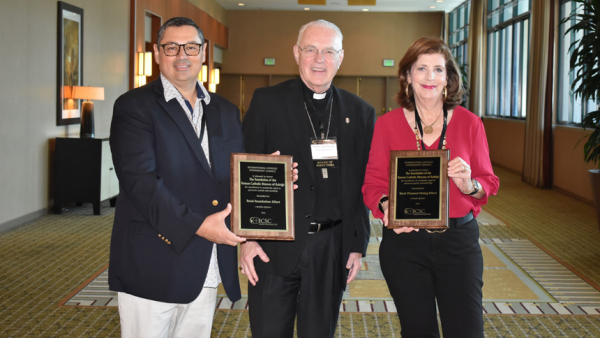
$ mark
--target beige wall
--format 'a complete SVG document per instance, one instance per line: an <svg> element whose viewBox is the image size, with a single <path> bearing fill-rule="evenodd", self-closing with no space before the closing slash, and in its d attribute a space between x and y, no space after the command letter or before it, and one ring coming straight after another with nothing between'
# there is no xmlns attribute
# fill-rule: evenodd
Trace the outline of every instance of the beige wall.
<svg viewBox="0 0 600 338"><path fill-rule="evenodd" d="M491 160L494 164L498 164L515 172L522 172L523 165L525 130L525 121L486 117L483 119L489 146Z"/></svg>
<svg viewBox="0 0 600 338"><path fill-rule="evenodd" d="M585 131L581 128L577 128L564 126L555 126L553 134L553 146L554 150L553 169L553 183L555 187L568 193L573 194L582 199L588 201L593 201L593 194L590 180L588 170L596 168L592 163L584 163L583 156L583 147L585 140L578 144L578 142L583 136L591 134L590 130Z"/></svg>
<svg viewBox="0 0 600 338"><path fill-rule="evenodd" d="M589 203L593 201L591 184L587 170L595 168L594 164L583 162L583 141L577 145L579 139L591 133L580 128L562 126L555 126L553 130L553 187L576 198ZM525 128L525 122L521 120L514 120L495 118L483 118L490 150L490 157L492 162L518 173L522 173L524 150Z"/></svg>
<svg viewBox="0 0 600 338"><path fill-rule="evenodd" d="M56 137L78 136L80 125L56 126L56 66L57 44L57 0L2 1L0 8L0 39L3 43L0 54L3 65L0 70L0 100L2 104L0 124L0 227L18 219L22 221L45 212L51 203L50 180L50 140ZM95 101L95 129L97 137L108 137L112 112L112 106L116 98L127 90L129 23L129 2L120 0L69 0L68 3L84 9L84 30L83 73L84 85L105 87L105 101Z"/></svg>
<svg viewBox="0 0 600 338"><path fill-rule="evenodd" d="M440 36L442 17L442 13L378 13L291 11L239 11L231 10L228 14L230 40L229 49L223 52L223 73L234 74L298 74L298 68L293 57L292 48L296 42L299 28L307 22L318 19L325 19L338 25L344 35L343 45L345 52L345 58L337 75L366 76L394 76L397 71L397 63L413 41L422 36ZM276 66L264 66L263 61L265 57L276 57ZM382 67L383 58L396 60L396 67Z"/></svg>

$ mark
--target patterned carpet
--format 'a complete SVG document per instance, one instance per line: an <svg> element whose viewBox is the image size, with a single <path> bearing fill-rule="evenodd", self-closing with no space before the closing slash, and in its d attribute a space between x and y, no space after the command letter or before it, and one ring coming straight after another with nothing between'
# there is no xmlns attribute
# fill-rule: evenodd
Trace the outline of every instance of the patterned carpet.
<svg viewBox="0 0 600 338"><path fill-rule="evenodd" d="M593 208L552 190L539 190L522 183L518 176L501 169L495 169L502 181L499 196L491 198L488 207L490 218L480 217L481 239L486 265L484 295L486 299L484 321L486 337L600 337L599 287L600 283L600 235ZM74 207L60 215L48 215L0 235L0 337L119 337L119 318L112 295L99 289L86 289L92 293L106 297L94 303L81 303L77 306L58 306L69 301L81 286L88 285L106 267L113 211L106 202L102 207L102 216L92 216L91 206ZM347 293L336 336L342 337L400 337L399 322L385 289L377 277L377 256L367 256L359 281ZM250 337L248 317L243 300L232 306L221 300L213 328L213 337ZM376 252L380 230L375 225L369 252ZM103 283L101 273L94 282Z"/></svg>

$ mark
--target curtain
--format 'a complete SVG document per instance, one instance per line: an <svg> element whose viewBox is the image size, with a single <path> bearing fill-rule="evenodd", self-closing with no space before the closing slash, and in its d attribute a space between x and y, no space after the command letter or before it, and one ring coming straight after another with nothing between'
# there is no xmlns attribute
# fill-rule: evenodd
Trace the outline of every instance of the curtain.
<svg viewBox="0 0 600 338"><path fill-rule="evenodd" d="M467 88L469 92L467 108L480 117L485 115L485 89L486 65L487 37L486 10L486 5L487 1L471 1L471 5L469 27L469 33L467 43L467 60L469 67L467 81Z"/></svg>
<svg viewBox="0 0 600 338"><path fill-rule="evenodd" d="M539 188L550 188L552 183L552 96L554 41L554 10L555 0L532 0L530 16L531 34L527 97L528 97L522 177L523 181Z"/></svg>

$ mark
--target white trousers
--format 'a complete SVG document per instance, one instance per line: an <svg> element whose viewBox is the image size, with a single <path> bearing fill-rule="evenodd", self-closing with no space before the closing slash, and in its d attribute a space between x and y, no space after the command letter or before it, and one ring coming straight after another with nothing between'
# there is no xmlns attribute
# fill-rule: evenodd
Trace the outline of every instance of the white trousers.
<svg viewBox="0 0 600 338"><path fill-rule="evenodd" d="M121 337L126 338L186 338L190 337L209 338L211 334L212 325L216 304L217 288L210 288L204 287L198 297L192 302L188 304L176 304L159 302L138 297L122 292L118 292L118 305L121 328Z"/></svg>

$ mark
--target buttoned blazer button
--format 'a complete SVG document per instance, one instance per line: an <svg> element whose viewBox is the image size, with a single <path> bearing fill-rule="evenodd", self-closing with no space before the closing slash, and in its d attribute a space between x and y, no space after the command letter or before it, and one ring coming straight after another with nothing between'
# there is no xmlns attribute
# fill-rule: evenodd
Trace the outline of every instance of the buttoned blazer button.
<svg viewBox="0 0 600 338"><path fill-rule="evenodd" d="M313 191L315 189L314 185L310 185L309 190Z"/></svg>
<svg viewBox="0 0 600 338"><path fill-rule="evenodd" d="M311 216L311 214L310 213L306 213L305 216L306 218L310 218Z"/></svg>
<svg viewBox="0 0 600 338"><path fill-rule="evenodd" d="M218 201L217 200L213 200L212 202L213 206L217 206L218 205Z"/></svg>

